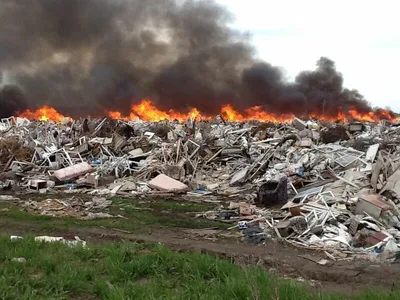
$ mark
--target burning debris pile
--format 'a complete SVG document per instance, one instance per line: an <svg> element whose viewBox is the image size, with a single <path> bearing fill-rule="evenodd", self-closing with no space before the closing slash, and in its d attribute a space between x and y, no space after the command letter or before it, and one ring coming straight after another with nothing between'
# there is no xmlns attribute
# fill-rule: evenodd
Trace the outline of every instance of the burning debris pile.
<svg viewBox="0 0 400 300"><path fill-rule="evenodd" d="M84 5L81 0L27 1L1 0L0 7L2 14L0 30L0 43L4 49L0 53L0 119L20 112L23 117L34 118L37 111L42 111L44 118L61 121L62 115L50 110L54 107L63 114L75 118L87 116L101 117L105 115L132 120L138 116L143 120L151 121L172 118L181 119L183 115L202 115L206 118L225 111L228 119L240 120L286 121L295 115L304 117L325 116L332 122L336 119L355 118L367 121L396 117L393 112L372 107L357 90L345 88L343 77L337 68L334 61L325 57L317 58L315 69L300 72L290 83L280 67L258 59L248 33L232 28L233 15L216 1L174 0L85 0ZM153 104L162 114L144 117Z"/></svg>
<svg viewBox="0 0 400 300"><path fill-rule="evenodd" d="M276 236L298 246L323 249L336 259L342 258L337 251L345 249L366 254L366 249L391 255L398 251L397 243L400 239L400 189L398 185L400 168L400 128L399 124L382 121L378 123L357 122L343 123L326 123L318 121L304 121L295 117L291 123L229 122L220 116L213 120L174 122L169 121L151 122L104 119L89 119L81 120L63 119L60 123L32 121L20 117L3 119L1 123L0 155L2 190L13 189L15 193L83 193L100 196L181 195L198 199L216 196L235 200L229 207L218 212L203 213L198 216L239 223L232 228L239 227L250 241L265 241L268 237ZM61 201L40 203L30 202L26 206L33 211L48 211L52 215L62 211L84 218L103 217L87 213L86 205L78 202L67 206ZM102 197L98 205L110 205Z"/></svg>

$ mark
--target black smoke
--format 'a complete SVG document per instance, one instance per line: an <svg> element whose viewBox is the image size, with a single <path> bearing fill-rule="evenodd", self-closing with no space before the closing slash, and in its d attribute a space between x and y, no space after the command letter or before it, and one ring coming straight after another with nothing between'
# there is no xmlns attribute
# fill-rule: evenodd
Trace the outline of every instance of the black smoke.
<svg viewBox="0 0 400 300"><path fill-rule="evenodd" d="M20 87L13 85L4 85L0 90L0 118L10 117L15 111L23 110L28 108L28 104L24 94Z"/></svg>
<svg viewBox="0 0 400 300"><path fill-rule="evenodd" d="M260 105L270 112L302 114L313 113L332 114L355 107L359 110L368 111L373 110L360 93L344 89L342 75L336 70L334 62L326 58L318 60L316 70L301 72L292 84L286 81L280 68L254 60L254 50L248 36L229 27L232 17L227 10L212 1L176 0L1 0L0 5L0 68L14 85L1 87L0 96L1 115L6 116L28 107L33 109L46 104L53 106L62 113L73 116L92 115L103 115L106 110L118 110L128 113L132 104L139 102L144 97L150 98L162 109L184 110L194 106L206 113L218 113L221 106L228 103L241 110L254 105Z"/></svg>

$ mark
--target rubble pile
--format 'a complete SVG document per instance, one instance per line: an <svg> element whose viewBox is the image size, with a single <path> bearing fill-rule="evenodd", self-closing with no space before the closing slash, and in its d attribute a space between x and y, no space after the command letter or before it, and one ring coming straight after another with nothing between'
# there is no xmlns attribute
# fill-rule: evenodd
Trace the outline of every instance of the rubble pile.
<svg viewBox="0 0 400 300"><path fill-rule="evenodd" d="M30 200L23 203L22 207L26 208L29 211L43 215L55 217L71 217L84 220L90 220L98 218L112 218L113 216L108 213L104 213L103 210L107 209L112 203L112 201L105 198L99 197L93 197L92 201L85 201L79 198L74 197L65 201L57 199L49 199L39 202Z"/></svg>
<svg viewBox="0 0 400 300"><path fill-rule="evenodd" d="M359 251L365 254L367 250L392 254L398 252L397 243L400 238L399 204L400 200L400 126L383 121L377 124L356 122L327 124L316 121L305 121L295 118L291 124L269 124L252 121L239 123L227 122L220 116L213 121L201 121L189 120L184 123L166 121L156 122L100 120L66 120L60 123L34 122L19 118L3 119L0 125L0 161L2 188L23 192L41 193L60 192L111 196L115 195L184 194L188 197L224 196L242 200L221 211L201 214L205 217L237 222L232 228L239 227L250 241L262 242L271 237L278 237L298 246L328 250L327 254L336 259L343 258L344 250ZM73 203L31 203L27 207L56 214L57 209L76 212ZM46 205L57 207L49 209Z"/></svg>

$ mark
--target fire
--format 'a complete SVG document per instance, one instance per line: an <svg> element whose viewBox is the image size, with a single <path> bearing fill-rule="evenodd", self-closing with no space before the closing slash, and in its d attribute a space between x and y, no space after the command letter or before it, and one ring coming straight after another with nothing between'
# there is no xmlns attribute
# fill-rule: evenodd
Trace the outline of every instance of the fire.
<svg viewBox="0 0 400 300"><path fill-rule="evenodd" d="M138 104L132 106L132 111L130 116L124 116L119 112L112 111L108 112L109 116L114 119L131 120L137 119L137 117L144 121L178 120L183 121L190 119L209 120L213 118L213 116L208 116L200 113L198 109L192 108L188 113L180 113L173 110L163 111L156 107L151 100L144 99ZM277 123L291 122L295 116L292 114L275 114L264 111L261 106L255 106L245 109L243 113L236 110L229 103L221 108L220 115L227 121L247 121L252 120ZM303 117L310 119L316 119L327 122L344 121L348 121L352 120L370 122L377 122L383 119L386 119L390 121L398 121L400 118L393 117L389 110L381 110L373 112L362 113L353 108L347 112L340 111L335 115L322 115L315 113L311 113L308 115Z"/></svg>
<svg viewBox="0 0 400 300"><path fill-rule="evenodd" d="M200 112L196 108L192 108L188 113L180 113L170 109L167 113L159 109L149 100L145 99L138 104L132 106L131 110L132 110L129 116L123 116L122 112L114 111L108 111L108 116L113 119L126 120L135 120L139 118L144 121L152 121L173 120L184 121L191 118L192 119L200 118L201 119L207 119L201 116Z"/></svg>
<svg viewBox="0 0 400 300"><path fill-rule="evenodd" d="M347 121L350 119L342 112L340 112L333 116L324 115L320 115L316 113L309 114L308 117L311 119L316 119L325 122L335 122L339 120L340 121Z"/></svg>
<svg viewBox="0 0 400 300"><path fill-rule="evenodd" d="M117 111L108 111L108 116L112 119L122 120L126 120L128 118L123 117L121 113Z"/></svg>
<svg viewBox="0 0 400 300"><path fill-rule="evenodd" d="M151 100L145 99L138 104L132 106L131 111L129 115L125 115L118 111L108 111L108 116L112 119L124 120L127 121L140 119L144 121L152 121L173 120L184 121L189 119L206 120L212 120L215 116L204 115L196 108L192 108L185 113L177 112L173 110L164 111L156 107ZM227 121L244 121L255 120L265 122L282 123L287 122L291 122L295 116L292 114L274 114L263 110L261 106L256 106L248 108L242 112L236 111L232 105L228 104L222 107L219 114ZM322 115L315 113L311 113L305 116L300 116L304 119L316 119L327 122L344 121L351 121L378 122L383 119L391 121L399 121L400 119L393 116L391 112L387 110L378 110L364 113L357 111L354 107L346 112L341 110L335 115ZM65 119L72 119L62 115L53 108L48 106L44 106L35 111L27 110L17 115L20 117L24 117L31 120L52 121L59 122Z"/></svg>
<svg viewBox="0 0 400 300"><path fill-rule="evenodd" d="M245 118L230 105L228 104L229 105L224 105L221 110L221 114L226 120L231 121L235 121L235 120L239 121L243 121Z"/></svg>
<svg viewBox="0 0 400 300"><path fill-rule="evenodd" d="M295 115L289 114L284 114L277 116L279 115L270 114L264 111L263 111L261 106L256 106L246 109L245 111L249 117L248 118L248 119L252 119L262 121L277 123L289 122L293 120L294 116Z"/></svg>
<svg viewBox="0 0 400 300"><path fill-rule="evenodd" d="M134 120L138 118L135 114L131 113L130 114L129 116L125 117L121 112L115 111L108 111L108 115L111 119L118 120L123 120L125 121Z"/></svg>
<svg viewBox="0 0 400 300"><path fill-rule="evenodd" d="M365 113L367 114L362 114L353 109L351 110L349 110L349 114L355 119L361 121L372 122L376 122L380 120L381 118L373 112Z"/></svg>
<svg viewBox="0 0 400 300"><path fill-rule="evenodd" d="M140 103L132 106L132 110L135 114L136 112L140 118L145 121L159 121L167 119L171 119L171 116L167 113L160 110L153 105L151 101L148 100L144 100Z"/></svg>
<svg viewBox="0 0 400 300"><path fill-rule="evenodd" d="M149 100L145 99L138 104L132 106L132 112L140 117L142 120L147 121L173 120L184 121L190 118L194 119L197 118L202 118L201 114L196 108L192 108L188 113L183 113L175 112L174 110L170 110L166 112L160 110Z"/></svg>
<svg viewBox="0 0 400 300"><path fill-rule="evenodd" d="M71 119L70 117L66 117L61 114L55 109L46 105L34 111L32 111L28 109L23 112L18 114L19 117L26 118L30 120L50 121L59 122L60 122L65 119Z"/></svg>
<svg viewBox="0 0 400 300"><path fill-rule="evenodd" d="M263 111L261 106L256 106L245 109L245 115L238 112L230 105L224 105L221 110L221 114L226 120L231 121L245 121L254 120L266 122L281 123L286 122L290 122L295 116L291 114L284 114L278 115L270 113Z"/></svg>

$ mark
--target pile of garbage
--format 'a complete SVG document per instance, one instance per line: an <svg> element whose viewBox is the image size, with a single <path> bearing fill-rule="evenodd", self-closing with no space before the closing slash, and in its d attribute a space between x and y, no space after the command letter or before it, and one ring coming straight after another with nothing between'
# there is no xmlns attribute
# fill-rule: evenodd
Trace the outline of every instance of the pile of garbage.
<svg viewBox="0 0 400 300"><path fill-rule="evenodd" d="M246 232L250 240L264 241L268 236L275 236L302 247L325 249L357 249L396 253L400 234L399 206L400 200L400 125L382 121L376 124L355 122L326 124L315 120L305 121L295 118L292 123L278 124L255 122L226 122L221 116L212 121L189 120L184 123L166 121L156 122L101 120L66 120L60 123L32 121L20 118L3 119L0 124L0 176L2 189L13 189L17 192L46 193L54 192L83 193L108 196L117 195L185 194L189 197L223 196L243 201L238 207L203 215L207 217L235 221L235 226Z"/></svg>
<svg viewBox="0 0 400 300"><path fill-rule="evenodd" d="M90 220L100 218L110 218L115 217L108 213L102 212L106 209L109 208L113 201L102 197L95 197L90 201L84 201L82 198L74 197L65 201L60 199L47 199L43 201L36 201L30 200L23 202L22 207L33 213L54 217L71 217L84 220Z"/></svg>

